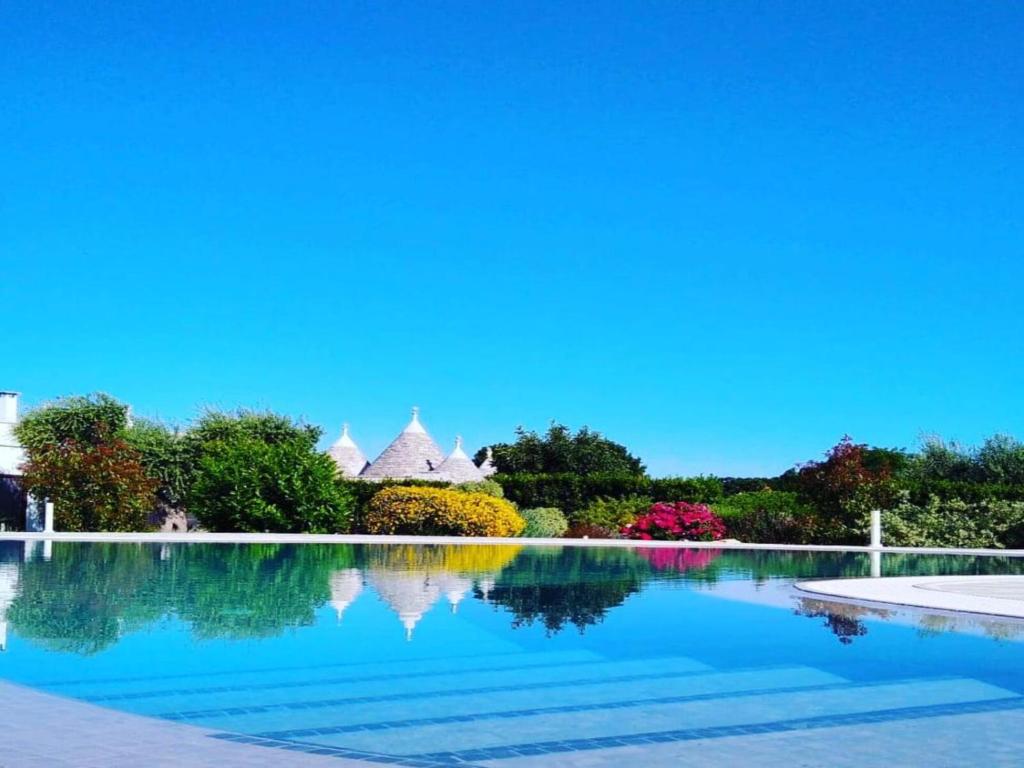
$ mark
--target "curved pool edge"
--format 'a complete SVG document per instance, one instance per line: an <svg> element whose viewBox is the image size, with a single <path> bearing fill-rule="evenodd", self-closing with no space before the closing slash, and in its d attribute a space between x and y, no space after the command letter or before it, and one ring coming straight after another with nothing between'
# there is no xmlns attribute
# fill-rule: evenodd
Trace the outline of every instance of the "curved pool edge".
<svg viewBox="0 0 1024 768"><path fill-rule="evenodd" d="M864 603L940 611L957 614L980 615L1024 620L1024 576L1003 575L973 576L915 576L818 580L795 582L793 587L801 592L821 597Z"/></svg>

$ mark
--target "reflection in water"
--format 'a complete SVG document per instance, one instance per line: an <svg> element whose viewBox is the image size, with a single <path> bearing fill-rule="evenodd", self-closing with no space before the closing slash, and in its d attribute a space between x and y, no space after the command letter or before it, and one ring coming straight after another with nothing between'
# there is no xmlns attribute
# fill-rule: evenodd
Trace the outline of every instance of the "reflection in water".
<svg viewBox="0 0 1024 768"><path fill-rule="evenodd" d="M55 542L50 548L0 541L0 650L6 649L8 632L46 649L81 654L93 654L113 646L124 635L166 619L183 621L194 638L236 640L276 636L290 629L315 624L319 608L332 608L337 621L368 591L390 607L410 640L425 613L444 603L453 614L466 600L483 602L508 615L515 629L538 625L550 636L571 626L586 632L651 582L677 581L715 591L717 585L817 577L866 576L878 565L886 575L980 573L1021 573L1024 563L1013 558L945 557L886 554L881 563L872 563L867 554L750 551L680 548L649 549L463 545L459 546L136 544ZM802 616L825 619L824 626L846 645L867 633L866 619L889 620L888 612L804 598L796 611ZM971 627L997 637L1017 636L1021 624L972 619ZM964 630L963 619L919 618L924 633Z"/></svg>
<svg viewBox="0 0 1024 768"><path fill-rule="evenodd" d="M883 619L890 618L891 612L881 609L873 609L858 605L837 603L811 598L801 598L795 614L811 618L825 618L824 625L844 645L852 644L854 638L866 635L868 631L862 620L866 615Z"/></svg>
<svg viewBox="0 0 1024 768"><path fill-rule="evenodd" d="M845 645L849 645L855 638L868 635L865 619L916 625L921 636L936 636L952 632L979 634L997 640L1011 640L1024 637L1024 621L968 614L934 613L924 609L902 608L885 608L817 598L800 597L795 611L796 615L811 618L825 618L823 625Z"/></svg>

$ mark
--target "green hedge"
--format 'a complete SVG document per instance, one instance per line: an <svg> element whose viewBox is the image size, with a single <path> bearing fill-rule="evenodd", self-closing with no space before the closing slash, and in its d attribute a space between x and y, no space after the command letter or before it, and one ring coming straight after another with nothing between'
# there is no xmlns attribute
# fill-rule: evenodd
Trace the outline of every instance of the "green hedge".
<svg viewBox="0 0 1024 768"><path fill-rule="evenodd" d="M887 546L909 546L991 548L1024 548L1024 502L999 500L968 502L961 499L942 500L934 495L921 506L905 499L893 509L882 512L883 544Z"/></svg>
<svg viewBox="0 0 1024 768"><path fill-rule="evenodd" d="M598 499L623 499L633 497L646 497L656 501L686 501L696 503L712 503L723 497L722 483L715 477L669 478L654 479L642 475L553 473L540 474L519 473L494 475L494 479L503 486L506 498L523 508L553 507L561 509L571 519L574 513L585 508Z"/></svg>
<svg viewBox="0 0 1024 768"><path fill-rule="evenodd" d="M713 510L724 520L728 536L746 542L795 544L814 543L816 524L814 509L800 502L795 493L766 490L735 494L713 505Z"/></svg>

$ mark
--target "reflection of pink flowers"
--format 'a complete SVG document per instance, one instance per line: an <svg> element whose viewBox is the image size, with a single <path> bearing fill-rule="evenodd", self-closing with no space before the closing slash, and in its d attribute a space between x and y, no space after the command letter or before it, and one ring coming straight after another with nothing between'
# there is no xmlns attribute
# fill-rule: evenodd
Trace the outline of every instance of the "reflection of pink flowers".
<svg viewBox="0 0 1024 768"><path fill-rule="evenodd" d="M724 522L705 505L684 502L654 504L647 513L638 517L635 522L622 528L620 532L628 538L644 540L676 540L709 541L721 539L725 533Z"/></svg>
<svg viewBox="0 0 1024 768"><path fill-rule="evenodd" d="M701 569L707 566L721 554L721 550L711 549L692 549L659 548L655 549L638 549L637 553L647 559L656 571L672 571L681 573L694 569Z"/></svg>

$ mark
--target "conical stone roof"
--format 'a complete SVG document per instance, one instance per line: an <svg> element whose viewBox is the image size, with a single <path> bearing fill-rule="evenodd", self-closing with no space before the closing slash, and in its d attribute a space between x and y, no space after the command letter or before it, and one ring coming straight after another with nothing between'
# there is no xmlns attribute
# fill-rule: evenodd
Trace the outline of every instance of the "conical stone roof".
<svg viewBox="0 0 1024 768"><path fill-rule="evenodd" d="M349 435L349 426L346 422L343 427L342 433L338 440L329 447L328 454L335 462L340 472L347 477L356 477L367 467L368 463L364 455Z"/></svg>
<svg viewBox="0 0 1024 768"><path fill-rule="evenodd" d="M496 467L493 462L493 450L489 445L486 449L486 454L485 458L478 468L484 478L489 477L497 472Z"/></svg>
<svg viewBox="0 0 1024 768"><path fill-rule="evenodd" d="M413 408L411 421L393 442L367 467L361 472L360 477L364 479L379 480L389 478L403 478L418 477L434 471L442 465L444 457L440 449L421 424L418 418L418 408Z"/></svg>
<svg viewBox="0 0 1024 768"><path fill-rule="evenodd" d="M455 484L467 482L477 482L483 480L484 476L479 469L462 449L462 438L457 436L454 450L442 463L435 474L438 480Z"/></svg>

